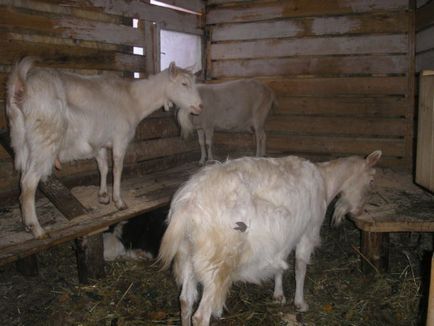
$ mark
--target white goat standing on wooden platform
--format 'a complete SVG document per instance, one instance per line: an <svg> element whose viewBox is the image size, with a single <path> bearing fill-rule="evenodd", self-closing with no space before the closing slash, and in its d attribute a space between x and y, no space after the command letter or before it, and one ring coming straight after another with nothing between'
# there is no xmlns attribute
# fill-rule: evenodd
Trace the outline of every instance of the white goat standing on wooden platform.
<svg viewBox="0 0 434 326"><path fill-rule="evenodd" d="M184 112L180 112L178 115L180 121L191 119L192 127L197 130L198 138L201 150L201 156L199 164L203 165L207 159L209 161L213 160L212 146L214 130L221 131L231 131L235 132L254 131L256 138L256 156L264 156L266 152L266 135L264 129L265 121L270 110L276 102L274 94L271 89L259 81L250 79L225 82L218 84L198 84L198 90L202 100L204 108L201 114L196 116L189 116Z"/></svg>
<svg viewBox="0 0 434 326"><path fill-rule="evenodd" d="M282 273L288 266L286 259L295 247L296 271L295 305L301 311L309 310L303 292L306 268L313 250L320 242L320 229L329 203L339 194L333 218L334 223L339 224L347 213L358 215L362 213L366 195L375 173L374 166L381 157L381 151L374 151L366 159L354 156L316 164L294 156L279 158L243 158L206 167L193 176L174 196L168 217L168 228L163 238L159 256L164 268L168 268L174 259L174 272L178 284L182 286L180 298L182 325L190 325L193 305L198 296L197 283L203 284L203 294L198 308L193 317L193 325L208 325L211 315L220 317L230 285L236 281L259 283L263 280L275 276L274 298L282 303L286 302L282 287Z"/></svg>
<svg viewBox="0 0 434 326"><path fill-rule="evenodd" d="M200 113L202 106L193 75L185 70L177 68L173 62L168 69L147 79L133 81L111 76L85 76L44 68L33 68L33 59L23 58L11 72L8 83L7 113L10 125L11 143L15 153L15 166L21 173L21 194L20 198L23 222L36 238L44 237L45 233L38 220L35 209L35 193L39 180L51 174L54 163L96 157L101 178L98 196L101 203L108 204L110 199L107 193L106 177L108 172L107 148L113 148L113 201L118 209L128 208L120 195L120 186L123 161L127 147L134 135L136 128L140 121L169 101L176 103L182 110L191 113Z"/></svg>

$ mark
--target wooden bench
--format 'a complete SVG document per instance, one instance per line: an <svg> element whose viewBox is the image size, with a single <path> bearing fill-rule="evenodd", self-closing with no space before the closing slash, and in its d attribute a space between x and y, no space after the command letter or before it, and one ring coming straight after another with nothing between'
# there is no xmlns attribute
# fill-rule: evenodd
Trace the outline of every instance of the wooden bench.
<svg viewBox="0 0 434 326"><path fill-rule="evenodd" d="M395 171L388 169L377 169L377 174L375 178L375 183L366 206L366 212L358 217L351 217L356 225L361 231L361 242L362 270L368 272L373 270L384 271L388 270L388 247L389 233L394 232L434 232L434 196L413 183L412 176L408 173Z"/></svg>
<svg viewBox="0 0 434 326"><path fill-rule="evenodd" d="M101 274L100 267L96 267L96 272L89 272L95 269L90 265L102 263L102 240L101 233L113 224L142 214L168 204L174 192L197 168L197 163L189 163L169 169L149 174L137 175L132 178L123 180L122 187L123 197L129 208L121 211L116 209L113 203L106 205L99 204L97 200L98 186L83 186L72 188L71 192L54 178L45 183L39 184L44 188L43 192L53 199L55 205L45 198L39 198L36 203L38 216L42 226L49 232L49 239L35 240L30 233L25 232L21 220L20 210L18 204L10 207L2 207L2 219L0 225L0 265L13 262L35 254L43 250L76 239L86 237L86 241L78 243L78 253L92 246L98 247L95 254L84 252L81 264L78 257L79 280L87 284L88 279ZM77 207L76 203L71 205L71 197L78 200L84 211L78 210L80 214L71 218L61 213ZM93 235L99 235L97 239L92 240ZM72 216L78 211L74 210Z"/></svg>

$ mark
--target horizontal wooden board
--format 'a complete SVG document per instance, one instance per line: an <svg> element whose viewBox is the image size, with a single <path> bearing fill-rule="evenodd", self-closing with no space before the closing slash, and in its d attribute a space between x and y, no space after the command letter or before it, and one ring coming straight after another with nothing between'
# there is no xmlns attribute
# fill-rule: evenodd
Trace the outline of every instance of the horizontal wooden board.
<svg viewBox="0 0 434 326"><path fill-rule="evenodd" d="M375 55L371 56L330 56L312 57L308 56L285 58L251 59L212 61L209 73L212 78L222 78L235 77L239 78L265 76L306 75L329 75L370 74L405 74L408 69L408 57L405 55Z"/></svg>
<svg viewBox="0 0 434 326"><path fill-rule="evenodd" d="M220 8L210 8L207 17L207 24L219 24L229 22L241 22L258 21L277 18L292 17L322 16L327 15L350 14L357 13L370 12L380 10L404 10L408 8L408 0L376 0L354 1L339 0L333 1L316 1L302 0L300 1L288 1L259 4L246 4L242 3L240 6L236 6ZM207 3L210 4L215 4L214 0Z"/></svg>
<svg viewBox="0 0 434 326"><path fill-rule="evenodd" d="M401 137L405 135L407 129L407 123L405 119L383 119L377 118L335 117L289 116L275 115L268 118L265 125L266 131L269 132L282 134L315 135L324 135L325 137L338 136L366 136Z"/></svg>
<svg viewBox="0 0 434 326"><path fill-rule="evenodd" d="M211 37L213 42L223 41L246 40L291 37L300 37L351 34L388 33L406 33L408 30L408 14L404 12L395 12L393 13L371 14L331 17L312 17L250 23L226 24L211 26Z"/></svg>
<svg viewBox="0 0 434 326"><path fill-rule="evenodd" d="M434 49L434 25L431 26L425 29L419 31L416 35L416 53L422 52L427 50Z"/></svg>
<svg viewBox="0 0 434 326"><path fill-rule="evenodd" d="M64 0L60 1L52 0L45 0L42 2L32 0L24 1L0 0L0 5L7 5L21 8L46 12L65 14L71 14L77 17L93 19L104 19L108 16L115 15L124 17L135 18L162 23L171 28L199 34L201 25L201 20L200 16L195 15L169 9L149 4L149 0L145 1L133 0L135 1L123 0L114 1L102 0Z"/></svg>
<svg viewBox="0 0 434 326"><path fill-rule="evenodd" d="M140 55L128 54L112 51L106 51L96 48L87 48L76 45L57 44L49 43L33 43L26 41L20 41L9 38L7 34L0 33L0 37L4 38L0 40L0 64L13 64L17 59L27 55L31 55L41 58L43 63L54 64L58 67L69 68L92 69L130 71L134 71L145 72L145 57Z"/></svg>
<svg viewBox="0 0 434 326"><path fill-rule="evenodd" d="M277 114L313 116L329 116L352 117L390 117L405 117L406 113L409 108L408 100L402 97L348 97L298 97L282 96L278 98L277 107L273 109L272 114Z"/></svg>
<svg viewBox="0 0 434 326"><path fill-rule="evenodd" d="M159 138L176 137L180 135L180 129L177 124L174 117L169 117L167 118L147 118L142 121L137 128L135 137L136 141L139 140L144 140L148 139Z"/></svg>
<svg viewBox="0 0 434 326"><path fill-rule="evenodd" d="M294 135L288 136L283 136L267 135L267 152L283 152L304 153L343 154L348 155L352 154L365 155L380 148L385 156L395 156L399 157L404 156L404 144L403 140L395 139L367 138L340 137L306 136L298 136ZM232 133L216 133L215 138L215 143L231 147L244 148L254 148L254 136L247 134L236 134L236 138Z"/></svg>
<svg viewBox="0 0 434 326"><path fill-rule="evenodd" d="M434 24L434 2L432 1L428 1L425 5L417 9L416 12L415 17L416 31L419 31L429 26L430 25Z"/></svg>
<svg viewBox="0 0 434 326"><path fill-rule="evenodd" d="M186 32L197 33L201 33L201 26L202 22L200 16L173 10L149 4L149 0L145 1L133 0L120 0L116 1L100 0L75 0L72 5L82 8L98 9L105 13L110 14L119 15L125 17L137 18L149 21L154 21L169 29L173 29Z"/></svg>
<svg viewBox="0 0 434 326"><path fill-rule="evenodd" d="M260 58L313 55L347 55L352 54L356 55L367 54L398 53L407 53L408 49L407 35L369 35L367 36L347 36L316 38L284 39L260 40L254 41L227 43L221 43L211 44L210 51L211 60L254 58Z"/></svg>
<svg viewBox="0 0 434 326"><path fill-rule="evenodd" d="M0 26L6 30L16 32L26 32L45 33L49 35L71 39L93 41L104 43L145 47L145 35L143 29L138 29L120 24L120 22L114 23L95 21L70 16L52 15L45 15L39 12L33 12L23 11L10 7L0 7Z"/></svg>
<svg viewBox="0 0 434 326"><path fill-rule="evenodd" d="M434 49L431 49L431 50L421 53L416 54L416 72L419 72L423 70L433 70L434 68Z"/></svg>
<svg viewBox="0 0 434 326"><path fill-rule="evenodd" d="M351 95L405 95L407 91L408 82L406 77L349 77L347 78L310 78L264 79L264 82L268 83L271 88L279 95L290 96L314 96L319 97L323 96L330 97L340 95L346 96Z"/></svg>

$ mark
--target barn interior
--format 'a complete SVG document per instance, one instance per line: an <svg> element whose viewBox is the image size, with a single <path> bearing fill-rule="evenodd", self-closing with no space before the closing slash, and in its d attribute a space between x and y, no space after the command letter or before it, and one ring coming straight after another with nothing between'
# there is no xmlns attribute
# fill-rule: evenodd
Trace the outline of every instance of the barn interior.
<svg viewBox="0 0 434 326"><path fill-rule="evenodd" d="M23 229L19 207L19 174L15 169L8 136L9 128L6 112L6 80L16 61L25 56L39 57L38 65L87 75L111 74L125 78L146 78L165 69L172 60L185 67L192 67L200 82L217 83L234 79L255 78L265 83L276 93L278 104L266 119L267 157L295 155L318 161L353 155L364 156L378 149L382 150L381 174L391 179L379 193L383 199L369 219L347 221L340 231L324 225L322 246L316 253L308 270L307 295L312 303L309 313L299 315L290 303L283 307L270 304L272 285L253 286L242 284L233 289L222 320L212 320L217 325L343 325L417 325L434 320L433 290L429 291L430 263L433 248L434 210L432 192L434 188L434 0L347 0L325 1L285 0L85 0L0 0L0 144L0 267L1 317L3 325L47 325L47 315L51 325L121 325L180 324L178 313L178 290L170 273L159 272L153 261L126 261L104 262L101 255L102 235L112 225L168 206L175 190L197 169L200 152L196 136L182 140L173 107L170 111L158 110L140 123L125 157L122 187L130 205L126 211L117 211L115 207L98 205L96 197L99 175L95 160L83 160L64 163L48 182L41 183L37 197L37 209L43 225L50 230L50 239L36 240ZM249 133L215 132L215 155L218 160L255 155L255 137ZM292 297L294 281L291 271L285 288ZM336 294L342 295L339 300L329 299Z"/></svg>

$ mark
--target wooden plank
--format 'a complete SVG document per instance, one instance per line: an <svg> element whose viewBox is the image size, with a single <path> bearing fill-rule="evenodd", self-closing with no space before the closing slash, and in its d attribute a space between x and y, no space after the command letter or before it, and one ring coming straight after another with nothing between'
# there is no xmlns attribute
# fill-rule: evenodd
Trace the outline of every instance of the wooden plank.
<svg viewBox="0 0 434 326"><path fill-rule="evenodd" d="M211 72L212 78L239 78L263 76L309 75L372 74L402 74L406 73L408 64L406 55L375 55L373 56L331 56L313 57L307 56L303 57L281 58L256 59L250 60L234 60L212 61Z"/></svg>
<svg viewBox="0 0 434 326"><path fill-rule="evenodd" d="M272 110L273 114L301 115L310 116L335 116L358 117L404 117L407 109L407 100L402 97L375 97L371 98L367 97L340 97L327 98L297 97L282 96L278 98L278 106Z"/></svg>
<svg viewBox="0 0 434 326"><path fill-rule="evenodd" d="M6 34L6 38L0 39L0 64L10 64L14 62L19 58L27 55L31 55L41 58L43 63L54 67L110 70L133 71L145 71L145 60L143 56L130 54L121 53L113 51L106 51L95 48L86 48L75 45L44 43L33 43L25 41L19 41L8 38ZM0 33L0 36L5 36L5 34Z"/></svg>
<svg viewBox="0 0 434 326"><path fill-rule="evenodd" d="M325 55L350 55L373 54L396 53L406 53L408 44L407 35L374 35L352 36L344 36L321 38L314 38L310 37L298 39L276 39L249 41L236 43L217 43L211 45L211 57L213 60L234 59L261 58L290 56Z"/></svg>
<svg viewBox="0 0 434 326"><path fill-rule="evenodd" d="M434 49L421 53L416 54L416 72L419 72L423 70L430 69L434 69Z"/></svg>
<svg viewBox="0 0 434 326"><path fill-rule="evenodd" d="M145 141L132 143L129 147L125 158L127 163L136 162L140 162L144 160L147 160L181 153L191 151L198 146L195 141L191 140L187 141L183 140L179 137L173 137L171 138L156 139Z"/></svg>
<svg viewBox="0 0 434 326"><path fill-rule="evenodd" d="M178 11L152 5L149 4L149 0L144 1L134 0L120 0L108 3L107 0L74 0L73 5L82 8L97 8L105 13L119 15L125 17L137 18L145 20L157 22L163 25L168 29L171 29L198 34L201 34L201 20L200 16Z"/></svg>
<svg viewBox="0 0 434 326"><path fill-rule="evenodd" d="M366 14L350 16L318 17L309 17L288 19L284 20L268 21L238 24L224 24L211 26L213 42L275 38L290 37L302 37L331 35L354 34L387 33L405 33L409 30L406 22L408 19L408 14L404 12L392 12L394 13L370 14Z"/></svg>
<svg viewBox="0 0 434 326"><path fill-rule="evenodd" d="M180 135L180 129L178 125L173 116L165 118L152 118L144 119L138 126L136 130L135 141L143 140L148 140L157 138L161 138L176 137Z"/></svg>
<svg viewBox="0 0 434 326"><path fill-rule="evenodd" d="M422 186L434 192L434 111L434 76L430 75L426 76L422 75L420 76L419 97L418 126L416 164L416 182Z"/></svg>
<svg viewBox="0 0 434 326"><path fill-rule="evenodd" d="M341 0L333 1L301 1L290 1L253 4L243 3L239 6L235 6L219 8L210 8L207 17L207 24L219 24L229 22L241 22L258 21L277 18L292 17L321 16L330 15L337 15L370 12L381 10L404 10L408 8L408 0L375 0L357 1L357 2ZM207 5L216 4L215 0L211 0Z"/></svg>
<svg viewBox="0 0 434 326"><path fill-rule="evenodd" d="M76 218L67 222L60 222L49 228L50 238L40 240L32 239L27 236L18 242L5 246L0 249L0 264L2 265L38 252L59 244L75 239L101 229L115 223L131 218L167 204L178 185L185 181L192 172L197 169L197 165L185 165L187 166L178 167L169 171L164 171L150 175L142 179L135 178L136 186L129 189L135 189L139 186L146 190L149 185L156 184L160 184L161 191L153 191L152 194L145 191L142 195L134 198L134 204L125 210L121 211L109 207L105 209L94 211ZM166 187L166 181L169 181L169 187Z"/></svg>
<svg viewBox="0 0 434 326"><path fill-rule="evenodd" d="M416 13L415 22L416 20L416 31L419 31L429 26L430 25L434 24L434 2L432 1L428 1L424 6L417 8Z"/></svg>
<svg viewBox="0 0 434 326"><path fill-rule="evenodd" d="M30 33L28 32L47 33L52 36L70 39L92 41L122 45L138 46L145 47L145 43L144 30L136 29L131 26L121 25L120 22L114 23L102 22L68 16L52 15L47 16L39 12L24 12L11 7L0 7L0 26L4 29L9 31Z"/></svg>
<svg viewBox="0 0 434 326"><path fill-rule="evenodd" d="M318 117L288 116L274 115L267 119L265 127L267 132L283 133L303 135L323 135L327 137L338 136L372 136L395 137L402 137L405 133L408 122L403 119L356 118L342 117Z"/></svg>
<svg viewBox="0 0 434 326"><path fill-rule="evenodd" d="M347 78L306 78L278 79L264 80L278 95L293 96L311 96L322 97L320 96L330 97L340 95L348 96L351 95L404 95L407 93L407 77L349 77Z"/></svg>
<svg viewBox="0 0 434 326"><path fill-rule="evenodd" d="M349 155L353 154L364 155L378 149L383 150L383 155L388 156L402 157L404 154L404 147L403 140L397 139L389 139L361 137L335 137L313 136L304 136L294 135L288 136L269 134L267 136L267 152L298 153L304 153L327 154L332 153L342 155ZM216 133L214 138L216 144L221 144L233 148L254 148L254 136L247 134L236 134L236 138L233 133Z"/></svg>
<svg viewBox="0 0 434 326"><path fill-rule="evenodd" d="M431 26L425 29L419 31L416 35L416 53L419 53L425 51L434 49L434 25Z"/></svg>

